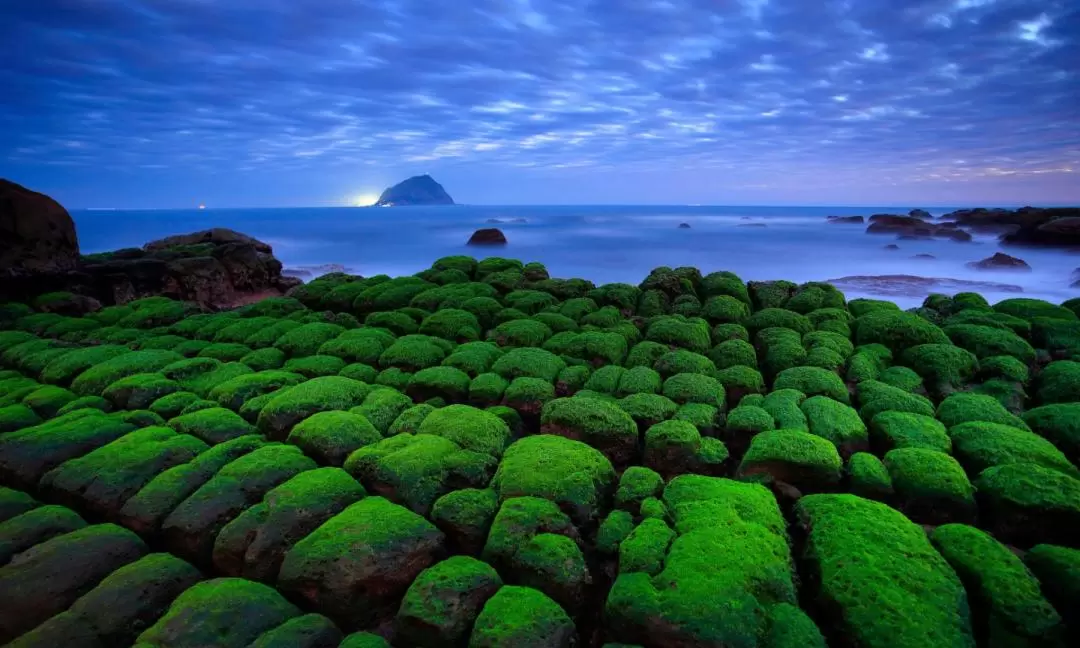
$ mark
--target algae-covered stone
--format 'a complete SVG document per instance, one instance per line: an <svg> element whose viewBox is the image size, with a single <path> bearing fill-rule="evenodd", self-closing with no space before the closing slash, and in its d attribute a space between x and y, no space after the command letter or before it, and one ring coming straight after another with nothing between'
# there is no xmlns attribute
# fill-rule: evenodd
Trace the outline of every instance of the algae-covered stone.
<svg viewBox="0 0 1080 648"><path fill-rule="evenodd" d="M852 453L867 449L869 442L867 428L856 410L840 402L825 396L813 396L803 401L800 408L806 418L810 433L829 440L834 444L843 456L850 456Z"/></svg>
<svg viewBox="0 0 1080 648"><path fill-rule="evenodd" d="M461 645L467 640L472 626L485 604L502 586L502 581L495 569L485 563L467 556L455 556L436 564L420 573L405 594L395 620L395 642L420 648L437 648Z"/></svg>
<svg viewBox="0 0 1080 648"><path fill-rule="evenodd" d="M75 350L51 360L40 372L40 379L47 383L63 386L67 386L77 377L90 368L119 356L131 353L129 347L118 345L108 345L104 344Z"/></svg>
<svg viewBox="0 0 1080 648"><path fill-rule="evenodd" d="M78 410L36 426L0 436L0 479L11 485L35 485L40 477L53 468L71 459L82 456L119 438L135 429L133 425L107 415L97 410Z"/></svg>
<svg viewBox="0 0 1080 648"><path fill-rule="evenodd" d="M341 466L352 452L362 447L376 443L383 438L372 424L363 416L347 412L334 411L316 413L294 426L287 439L288 443L296 445L322 465Z"/></svg>
<svg viewBox="0 0 1080 648"><path fill-rule="evenodd" d="M826 642L819 629L812 619L802 609L787 603L780 603L772 608L769 613L768 631L764 639L763 645L767 648L827 648Z"/></svg>
<svg viewBox="0 0 1080 648"><path fill-rule="evenodd" d="M74 399L68 402L56 412L53 416L62 416L74 411L82 409L96 409L108 413L112 411L113 407L111 402L99 396L82 396Z"/></svg>
<svg viewBox="0 0 1080 648"><path fill-rule="evenodd" d="M976 635L993 645L1054 645L1060 641L1062 632L1062 619L1041 593L1039 583L1015 554L984 531L962 524L946 524L935 529L930 535L930 540L963 582L971 600Z"/></svg>
<svg viewBox="0 0 1080 648"><path fill-rule="evenodd" d="M350 412L364 416L382 435L387 434L391 425L402 413L413 405L413 401L407 396L393 389L387 388L377 388L368 393L361 404L351 409Z"/></svg>
<svg viewBox="0 0 1080 648"><path fill-rule="evenodd" d="M176 433L168 428L149 427L135 431L81 457L67 461L43 476L39 484L43 491L60 500L109 518L115 518L127 500L163 471L187 462L208 448L206 444L193 437Z"/></svg>
<svg viewBox="0 0 1080 648"><path fill-rule="evenodd" d="M1042 592L1076 634L1077 624L1080 619L1080 550L1047 544L1040 544L1031 548L1024 557L1025 564L1037 578Z"/></svg>
<svg viewBox="0 0 1080 648"><path fill-rule="evenodd" d="M193 566L169 554L156 553L147 555L114 571L91 590L80 598L66 611L55 616L9 645L13 648L30 648L44 646L132 646L138 634L160 618L177 596L202 579L202 574Z"/></svg>
<svg viewBox="0 0 1080 648"><path fill-rule="evenodd" d="M1080 362L1062 360L1048 364L1039 375L1037 394L1039 402L1045 405L1059 403L1078 402L1080 391Z"/></svg>
<svg viewBox="0 0 1080 648"><path fill-rule="evenodd" d="M599 553L608 555L617 554L621 544L630 534L634 528L634 518L627 510L615 509L602 522L597 532L596 541L596 548Z"/></svg>
<svg viewBox="0 0 1080 648"><path fill-rule="evenodd" d="M125 526L145 535L152 536L156 534L162 521L182 502L215 475L222 468L234 460L264 445L263 438L254 435L239 438L210 448L187 463L175 466L159 474L126 502L120 512L120 520Z"/></svg>
<svg viewBox="0 0 1080 648"><path fill-rule="evenodd" d="M505 453L491 484L502 502L514 497L531 496L548 499L556 503L578 523L583 524L595 518L604 499L615 488L615 472L610 462L603 454L583 443L559 436L543 434L524 438L511 445Z"/></svg>
<svg viewBox="0 0 1080 648"><path fill-rule="evenodd" d="M1052 469L1035 464L1007 464L986 469L975 480L980 506L980 522L997 538L1009 544L1025 547L1040 543L1060 544L1080 548L1080 481Z"/></svg>
<svg viewBox="0 0 1080 648"><path fill-rule="evenodd" d="M875 343L883 345L895 353L899 353L909 348L924 344L949 344L950 340L944 331L934 324L914 314L901 311L900 310L876 310L858 317L855 323L855 344L862 345Z"/></svg>
<svg viewBox="0 0 1080 648"><path fill-rule="evenodd" d="M476 621L468 644L469 648L571 648L575 638L575 626L564 610L556 603L541 592L528 587L514 586L504 586L487 602Z"/></svg>
<svg viewBox="0 0 1080 648"><path fill-rule="evenodd" d="M301 473L269 491L261 502L249 508L223 527L213 543L213 563L221 573L271 583L275 579L285 554L298 539L302 538L351 504L365 496L364 488L341 468L321 468Z"/></svg>
<svg viewBox="0 0 1080 648"><path fill-rule="evenodd" d="M926 398L876 380L868 380L858 382L857 395L860 406L859 412L864 421L871 420L877 415L885 411L894 411L909 412L931 417L936 413L932 402Z"/></svg>
<svg viewBox="0 0 1080 648"><path fill-rule="evenodd" d="M442 437L454 442L462 448L499 458L510 441L511 433L507 424L494 414L465 405L451 405L431 412L422 422L418 431L421 434L428 434Z"/></svg>
<svg viewBox="0 0 1080 648"><path fill-rule="evenodd" d="M182 356L171 351L135 351L115 356L103 361L97 362L78 375L71 384L71 390L80 395L101 395L105 388L120 379L131 375L158 371L171 364L182 359Z"/></svg>
<svg viewBox="0 0 1080 648"><path fill-rule="evenodd" d="M163 617L139 636L135 648L165 648L175 646L213 646L223 648L245 648L265 633L300 615L300 611L272 588L262 584L235 578L218 578L196 584L177 597Z"/></svg>
<svg viewBox="0 0 1080 648"><path fill-rule="evenodd" d="M240 437L256 433L256 429L235 412L221 407L214 407L183 414L170 420L167 424L179 433L186 434L199 438L210 444L215 445Z"/></svg>
<svg viewBox="0 0 1080 648"><path fill-rule="evenodd" d="M53 538L23 552L0 570L0 642L6 643L66 609L81 596L91 590L105 577L117 569L142 557L149 551L143 541L130 531L111 524L101 524L82 528Z"/></svg>
<svg viewBox="0 0 1080 648"><path fill-rule="evenodd" d="M187 391L179 391L171 393L156 400L149 405L148 409L167 420L177 417L189 406L195 402L201 400L197 394Z"/></svg>
<svg viewBox="0 0 1080 648"><path fill-rule="evenodd" d="M65 507L53 505L46 505L34 508L0 523L0 566L5 565L17 554L51 538L86 527L86 522L73 511Z"/></svg>
<svg viewBox="0 0 1080 648"><path fill-rule="evenodd" d="M949 429L955 456L970 474L977 474L989 467L1013 463L1031 463L1054 469L1076 478L1080 478L1080 471L1049 441L1029 431L1001 424L981 422L971 422L957 425Z"/></svg>
<svg viewBox="0 0 1080 648"><path fill-rule="evenodd" d="M619 544L619 573L643 572L655 577L663 568L663 561L668 549L676 534L663 520L650 518L643 521Z"/></svg>
<svg viewBox="0 0 1080 648"><path fill-rule="evenodd" d="M802 431L781 429L763 432L754 437L738 468L739 476L765 475L805 491L828 489L839 482L841 476L842 460L834 445L826 439Z"/></svg>
<svg viewBox="0 0 1080 648"><path fill-rule="evenodd" d="M0 522L5 522L8 520L40 506L40 503L28 494L20 491L0 486Z"/></svg>
<svg viewBox="0 0 1080 648"><path fill-rule="evenodd" d="M22 404L15 404L4 407L0 407L0 434L12 432L37 425L44 420L31 408Z"/></svg>
<svg viewBox="0 0 1080 648"><path fill-rule="evenodd" d="M511 572L515 555L536 535L544 533L562 535L576 539L578 534L570 518L554 502L536 497L527 496L510 498L504 501L495 517L483 549L482 559L500 569Z"/></svg>
<svg viewBox="0 0 1080 648"><path fill-rule="evenodd" d="M849 459L846 468L848 479L849 488L852 493L868 499L884 500L892 496L893 492L892 480L883 462L876 456L866 452L854 453Z"/></svg>
<svg viewBox="0 0 1080 648"><path fill-rule="evenodd" d="M258 416L258 429L270 438L279 440L286 438L294 425L318 412L333 410L346 410L359 404L371 391L371 387L361 382L341 377L332 376L312 379L292 387L266 404Z"/></svg>
<svg viewBox="0 0 1080 648"><path fill-rule="evenodd" d="M822 618L855 645L908 647L945 646L972 648L974 644L968 601L962 584L945 560L933 549L924 530L887 505L846 494L820 494L803 497L796 505L796 518L807 534L803 558L811 576L809 593L819 601Z"/></svg>
<svg viewBox="0 0 1080 648"><path fill-rule="evenodd" d="M565 535L549 533L538 533L526 541L514 555L510 562L510 573L517 584L533 587L549 596L567 611L576 614L582 610L592 579L582 551L575 540Z"/></svg>
<svg viewBox="0 0 1080 648"><path fill-rule="evenodd" d="M836 373L817 367L794 367L780 372L777 376L774 383L774 390L794 389L803 393L808 396L826 396L845 404L849 403L849 394L846 386Z"/></svg>
<svg viewBox="0 0 1080 648"><path fill-rule="evenodd" d="M948 429L963 423L977 421L1001 424L1027 430L1027 424L1020 418L1008 412L1002 404L993 397L984 395L965 392L954 394L943 400L937 409L936 416Z"/></svg>
<svg viewBox="0 0 1080 648"><path fill-rule="evenodd" d="M315 463L294 446L270 444L242 456L225 466L212 478L196 490L165 518L161 528L164 541L173 552L200 563L209 562L215 538L224 526L247 508L261 501L266 492L302 472L316 467Z"/></svg>
<svg viewBox="0 0 1080 648"><path fill-rule="evenodd" d="M615 496L615 504L617 508L624 509L636 515L639 511L642 502L649 497L655 497L660 495L664 486L664 479L660 474L649 468L641 466L631 466L622 473Z"/></svg>
<svg viewBox="0 0 1080 648"><path fill-rule="evenodd" d="M553 383L563 369L567 366L565 361L549 351L537 348L515 348L497 359L492 366L491 370L509 380L519 377L529 377L540 378Z"/></svg>
<svg viewBox="0 0 1080 648"><path fill-rule="evenodd" d="M447 537L450 544L467 555L479 555L488 536L488 532L499 508L498 496L493 490L485 489L466 488L452 491L436 500L432 508L430 518Z"/></svg>
<svg viewBox="0 0 1080 648"><path fill-rule="evenodd" d="M22 399L22 404L32 409L39 416L47 419L55 416L67 405L78 398L74 393L66 389L53 385L45 385L34 390Z"/></svg>
<svg viewBox="0 0 1080 648"><path fill-rule="evenodd" d="M933 393L946 395L960 388L973 378L979 367L979 362L975 355L960 347L949 344L927 344L909 348L901 354L902 360L925 380Z"/></svg>
<svg viewBox="0 0 1080 648"><path fill-rule="evenodd" d="M236 411L240 409L246 401L261 395L273 392L281 388L298 384L305 379L302 375L288 371L267 370L238 376L215 386L209 393L209 399L216 401L223 407Z"/></svg>
<svg viewBox="0 0 1080 648"><path fill-rule="evenodd" d="M262 634L257 640L250 644L248 648L338 648L342 640L342 634L340 630L330 619L319 614L312 613L299 616L290 619L283 624Z"/></svg>
<svg viewBox="0 0 1080 648"><path fill-rule="evenodd" d="M771 414L778 429L785 429L809 431L809 424L806 416L802 411L801 406L805 399L805 394L797 390L791 389L779 389L771 392L762 400L761 407Z"/></svg>
<svg viewBox="0 0 1080 648"><path fill-rule="evenodd" d="M426 404L415 405L406 409L400 413L390 426L387 432L387 436L395 436L401 434L414 434L418 433L423 422L428 416L440 408L424 403Z"/></svg>
<svg viewBox="0 0 1080 648"><path fill-rule="evenodd" d="M685 421L665 421L649 427L645 435L643 464L663 475L675 475L692 472L707 474L719 473L728 457L728 453L721 441L714 439L703 440L696 427Z"/></svg>
<svg viewBox="0 0 1080 648"><path fill-rule="evenodd" d="M1050 441L1057 447L1075 464L1080 462L1080 401L1073 403L1061 403L1046 405L1029 410L1023 414L1023 418L1025 422L1033 431Z"/></svg>
<svg viewBox="0 0 1080 648"><path fill-rule="evenodd" d="M638 430L633 418L617 405L594 399L576 398L565 398L551 401L544 407L541 418L541 432L581 441L601 451L614 463L627 463L637 450Z"/></svg>
<svg viewBox="0 0 1080 648"><path fill-rule="evenodd" d="M918 447L909 447L892 450L885 455L884 463L889 472L896 495L896 506L914 521L926 524L939 524L951 521L972 521L975 514L974 489L960 464L952 457L936 450Z"/></svg>
<svg viewBox="0 0 1080 648"><path fill-rule="evenodd" d="M931 449L950 454L952 450L952 443L944 424L932 417L908 412L892 411L885 411L878 414L872 419L870 427L872 443L882 453L898 448L919 447Z"/></svg>
<svg viewBox="0 0 1080 648"><path fill-rule="evenodd" d="M381 636L368 632L358 632L346 636L338 648L392 648L390 644Z"/></svg>
<svg viewBox="0 0 1080 648"><path fill-rule="evenodd" d="M372 622L378 615L395 607L403 594L421 572L436 562L443 549L444 536L435 526L418 515L381 497L368 497L350 506L295 544L286 555L279 574L278 585L281 590L297 597L343 622L360 625Z"/></svg>

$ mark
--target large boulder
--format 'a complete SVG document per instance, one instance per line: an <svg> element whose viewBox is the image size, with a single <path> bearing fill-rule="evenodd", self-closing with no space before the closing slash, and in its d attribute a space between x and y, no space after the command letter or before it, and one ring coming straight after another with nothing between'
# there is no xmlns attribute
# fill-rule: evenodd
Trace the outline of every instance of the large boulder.
<svg viewBox="0 0 1080 648"><path fill-rule="evenodd" d="M504 245L508 242L502 231L496 228L486 228L476 230L471 236L466 245Z"/></svg>
<svg viewBox="0 0 1080 648"><path fill-rule="evenodd" d="M36 273L69 271L75 268L79 258L79 246L73 221L65 208L48 196L32 191L7 180L0 179L0 280Z"/></svg>
<svg viewBox="0 0 1080 648"><path fill-rule="evenodd" d="M272 249L269 245L247 235L225 228L214 228L187 234L174 235L150 242L143 246L144 250L150 252L180 245L191 245L206 244L221 245L235 243L251 245L261 252L271 253Z"/></svg>

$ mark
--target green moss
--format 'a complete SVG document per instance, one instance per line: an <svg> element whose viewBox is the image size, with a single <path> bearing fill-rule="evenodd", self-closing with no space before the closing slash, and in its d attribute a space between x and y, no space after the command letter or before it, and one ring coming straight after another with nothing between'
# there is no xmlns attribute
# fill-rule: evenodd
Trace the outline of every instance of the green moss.
<svg viewBox="0 0 1080 648"><path fill-rule="evenodd" d="M448 354L448 349L438 342L444 342L440 338L418 335L401 337L382 353L378 358L379 366L383 368L397 368L407 371L413 372L430 367L438 366Z"/></svg>
<svg viewBox="0 0 1080 648"><path fill-rule="evenodd" d="M889 451L884 458L884 463L889 472L897 497L896 506L915 522L927 524L942 523L955 520L972 520L975 510L974 489L960 464L952 457L939 451L920 447L908 447Z"/></svg>
<svg viewBox="0 0 1080 648"><path fill-rule="evenodd" d="M279 320L279 321L251 334L242 342L249 347L257 349L273 347L277 340L289 332L299 328L301 324L295 321L289 320Z"/></svg>
<svg viewBox="0 0 1080 648"><path fill-rule="evenodd" d="M634 528L633 516L625 510L615 509L602 522L597 532L596 547L601 554L610 555L618 553L620 544L630 535Z"/></svg>
<svg viewBox="0 0 1080 648"><path fill-rule="evenodd" d="M452 441L463 448L499 458L510 441L510 429L499 417L491 413L465 405L451 405L428 414L420 426L419 433L443 437Z"/></svg>
<svg viewBox="0 0 1080 648"><path fill-rule="evenodd" d="M585 389L606 394L616 394L621 383L628 370L616 365L607 365L594 371L584 385Z"/></svg>
<svg viewBox="0 0 1080 648"><path fill-rule="evenodd" d="M971 393L957 393L945 399L937 408L936 417L948 428L964 423L978 421L1001 424L1026 429L1027 425L1018 417L1008 412L1000 402L989 396Z"/></svg>
<svg viewBox="0 0 1080 648"><path fill-rule="evenodd" d="M146 338L139 341L137 346L139 350L173 350L178 346L188 341L187 339L178 335L170 334L165 334Z"/></svg>
<svg viewBox="0 0 1080 648"><path fill-rule="evenodd" d="M1061 640L1062 619L1041 593L1039 583L1014 553L981 530L962 524L946 524L935 529L930 536L932 543L957 573L971 597L977 636L986 637L995 645L1049 645Z"/></svg>
<svg viewBox="0 0 1080 648"><path fill-rule="evenodd" d="M469 311L457 309L445 309L436 312L424 319L419 329L420 334L438 337L456 342L465 342L478 340L481 334L481 326L476 316Z"/></svg>
<svg viewBox="0 0 1080 648"><path fill-rule="evenodd" d="M676 536L675 532L670 529L664 521L656 519L646 519L633 530L619 545L619 573L643 572L655 577L663 568L663 561L669 546Z"/></svg>
<svg viewBox="0 0 1080 648"><path fill-rule="evenodd" d="M358 404L371 393L371 387L363 383L342 377L322 377L309 380L292 387L269 401L261 411L258 418L258 429L270 438L281 439L286 437L293 426L314 413L332 410L345 410Z"/></svg>
<svg viewBox="0 0 1080 648"><path fill-rule="evenodd" d="M1023 547L1042 542L1072 545L1080 528L1080 481L1052 469L1034 464L1007 464L990 468L981 473L975 483L979 493L980 509L984 514L981 519L987 529L1004 542Z"/></svg>
<svg viewBox="0 0 1080 648"><path fill-rule="evenodd" d="M727 449L718 439L703 439L695 426L690 422L673 420L661 422L649 427L645 435L644 464L664 475L675 475L685 473L696 473L715 474L721 471L729 456Z"/></svg>
<svg viewBox="0 0 1080 648"><path fill-rule="evenodd" d="M252 351L251 348L239 343L212 343L200 350L196 357L213 358L225 362L238 361Z"/></svg>
<svg viewBox="0 0 1080 648"><path fill-rule="evenodd" d="M469 644L470 648L564 648L572 644L575 634L574 624L559 605L539 591L528 587L504 586L487 602L476 621Z"/></svg>
<svg viewBox="0 0 1080 648"><path fill-rule="evenodd" d="M255 433L254 427L233 411L219 407L202 409L173 418L169 422L169 426L178 432L196 437L214 445L233 439Z"/></svg>
<svg viewBox="0 0 1080 648"><path fill-rule="evenodd" d="M954 324L948 326L944 329L954 344L971 352L979 358L986 358L996 356L1011 356L1026 364L1030 364L1034 362L1036 356L1035 349L1024 339L1009 330L987 326L983 326L971 324Z"/></svg>
<svg viewBox="0 0 1080 648"><path fill-rule="evenodd" d="M846 456L859 450L867 448L869 439L867 429L856 410L833 399L823 396L812 396L801 403L800 408L806 418L810 433L829 440L838 448L842 455Z"/></svg>
<svg viewBox="0 0 1080 648"><path fill-rule="evenodd" d="M974 647L968 604L962 584L945 561L933 548L922 529L886 505L846 494L842 495L813 495L802 498L796 505L796 517L807 534L803 559L813 576L810 594L820 599L825 621L857 645L910 647L935 646Z"/></svg>
<svg viewBox="0 0 1080 648"><path fill-rule="evenodd" d="M564 351L565 355L581 359L594 366L621 363L626 356L628 343L626 337L616 332L587 331L575 335L569 342Z"/></svg>
<svg viewBox="0 0 1080 648"><path fill-rule="evenodd" d="M346 367L346 361L338 357L326 355L314 355L301 358L294 358L287 361L283 367L283 371L301 375L307 378L336 375Z"/></svg>
<svg viewBox="0 0 1080 648"><path fill-rule="evenodd" d="M360 405L351 409L352 413L359 414L368 419L380 433L385 434L399 415L413 405L413 401L408 397L392 389L386 388L378 388L367 393Z"/></svg>
<svg viewBox="0 0 1080 648"><path fill-rule="evenodd" d="M484 342L474 342L460 345L441 363L445 366L449 366L462 370L471 377L487 372L493 363L504 354L499 348L492 344Z"/></svg>
<svg viewBox="0 0 1080 648"><path fill-rule="evenodd" d="M74 512L62 506L46 505L32 508L5 521L0 521L0 566L6 565L16 555L38 544L60 535L75 531L86 526L86 522Z"/></svg>
<svg viewBox="0 0 1080 648"><path fill-rule="evenodd" d="M866 452L859 452L854 454L849 458L846 468L849 489L854 494L868 499L885 500L893 495L892 481L887 469L881 460L876 456Z"/></svg>
<svg viewBox="0 0 1080 648"><path fill-rule="evenodd" d="M707 353L711 347L710 330L707 321L697 318L688 318L677 315L658 318L651 322L646 332L646 340L684 349L696 353Z"/></svg>
<svg viewBox="0 0 1080 648"><path fill-rule="evenodd" d="M537 378L521 377L513 380L505 391L503 403L523 414L529 414L538 415L545 404L555 398L555 387L549 382Z"/></svg>
<svg viewBox="0 0 1080 648"><path fill-rule="evenodd" d="M432 508L430 518L462 552L478 556L488 536L488 532L499 508L498 498L494 490L466 488L447 493L437 500Z"/></svg>
<svg viewBox="0 0 1080 648"><path fill-rule="evenodd" d="M208 396L214 388L237 377L254 373L251 368L238 362L225 363L209 358L193 358L172 363L162 368L161 373L170 379L178 382L182 388L204 397Z"/></svg>
<svg viewBox="0 0 1080 648"><path fill-rule="evenodd" d="M785 429L809 431L809 425L805 415L800 408L805 399L805 395L801 392L793 389L783 389L770 392L761 403L761 407L772 415L778 429Z"/></svg>
<svg viewBox="0 0 1080 648"><path fill-rule="evenodd" d="M799 336L813 331L813 324L804 316L789 310L773 307L775 308L765 308L756 312L742 323L752 335L769 328L784 328L796 332Z"/></svg>
<svg viewBox="0 0 1080 648"><path fill-rule="evenodd" d="M944 424L929 416L899 411L884 411L873 417L870 427L871 438L875 447L882 453L898 448L924 448L952 454L952 442Z"/></svg>
<svg viewBox="0 0 1080 648"><path fill-rule="evenodd" d="M739 476L767 475L803 490L819 490L828 488L838 483L841 476L842 461L834 445L826 439L796 430L781 429L762 432L753 437L749 448L743 457L738 469Z"/></svg>
<svg viewBox="0 0 1080 648"><path fill-rule="evenodd" d="M1059 403L1038 407L1027 411L1023 416L1024 421L1034 432L1047 439L1063 452L1074 464L1080 460L1080 403Z"/></svg>
<svg viewBox="0 0 1080 648"><path fill-rule="evenodd" d="M80 395L100 395L111 384L122 378L139 373L144 373L157 371L182 358L172 351L135 351L114 356L98 362L78 375L71 384L72 391Z"/></svg>
<svg viewBox="0 0 1080 648"><path fill-rule="evenodd" d="M702 306L702 316L714 324L740 324L750 317L750 310L748 305L743 301L729 295L716 295L708 298Z"/></svg>
<svg viewBox="0 0 1080 648"><path fill-rule="evenodd" d="M486 373L478 376L472 380L469 386L469 397L472 402L483 405L501 402L504 393L510 382L497 374L491 373Z"/></svg>
<svg viewBox="0 0 1080 648"><path fill-rule="evenodd" d="M610 462L602 453L580 442L548 434L524 437L510 446L505 453L491 485L498 494L501 502L516 497L528 496L544 498L556 503L578 523L584 523L598 516L601 502L615 486L615 474Z"/></svg>
<svg viewBox="0 0 1080 648"><path fill-rule="evenodd" d="M864 380L857 385L857 395L860 406L860 415L864 420L872 420L878 414L885 411L898 411L914 413L933 417L935 412L933 405L928 399L876 380Z"/></svg>
<svg viewBox="0 0 1080 648"><path fill-rule="evenodd" d="M905 349L923 344L949 344L949 337L938 326L912 313L885 309L874 310L857 318L855 325L855 344L862 345L876 343L884 345L895 353L900 353Z"/></svg>
<svg viewBox="0 0 1080 648"><path fill-rule="evenodd" d="M733 339L719 343L707 356L714 362L716 367L721 370L737 366L743 366L755 369L758 367L757 355L753 346L741 339Z"/></svg>
<svg viewBox="0 0 1080 648"><path fill-rule="evenodd" d="M628 354L624 364L628 368L639 366L653 367L656 362L662 357L670 352L670 348L666 345L655 342L644 341L635 344Z"/></svg>
<svg viewBox="0 0 1080 648"><path fill-rule="evenodd" d="M956 457L970 474L977 474L992 466L1020 463L1037 464L1080 479L1080 471L1049 441L1031 432L1002 424L982 422L971 422L952 426L949 431Z"/></svg>
<svg viewBox="0 0 1080 648"><path fill-rule="evenodd" d="M684 373L671 376L664 381L662 392L664 396L679 404L698 403L719 407L723 407L725 402L725 392L724 385L717 379L700 374Z"/></svg>
<svg viewBox="0 0 1080 648"><path fill-rule="evenodd" d="M1024 557L1025 564L1038 579L1041 591L1066 621L1074 624L1076 619L1080 618L1080 550L1046 544L1040 544L1031 548Z"/></svg>
<svg viewBox="0 0 1080 648"><path fill-rule="evenodd" d="M440 397L452 402L465 400L470 390L470 377L464 372L451 366L439 366L423 369L412 375L406 391L415 401L421 401L436 397Z"/></svg>
<svg viewBox="0 0 1080 648"><path fill-rule="evenodd" d="M497 572L487 564L466 556L454 556L427 569L419 575L405 594L395 620L395 640L413 645L464 645L472 625L485 603L503 584Z"/></svg>
<svg viewBox="0 0 1080 648"><path fill-rule="evenodd" d="M542 323L555 333L562 332L573 332L578 330L578 325L576 321L564 315L558 313L548 312L542 312L533 316L532 319Z"/></svg>
<svg viewBox="0 0 1080 648"><path fill-rule="evenodd" d="M113 407L111 402L99 396L83 396L71 400L57 411L54 416L62 416L74 411L84 409L95 409L106 413L111 412Z"/></svg>
<svg viewBox="0 0 1080 648"><path fill-rule="evenodd" d="M615 506L636 515L639 511L641 503L647 498L659 496L663 489L664 481L660 474L653 470L642 466L631 466L625 470L620 478L615 498Z"/></svg>
<svg viewBox="0 0 1080 648"><path fill-rule="evenodd" d="M712 361L707 356L681 349L668 352L659 357L653 364L653 368L666 378L681 373L696 373L706 375L715 375L716 369Z"/></svg>
<svg viewBox="0 0 1080 648"><path fill-rule="evenodd" d="M775 425L772 415L764 409L754 406L739 406L729 412L726 423L726 435L731 438L737 438L748 439L762 432L775 429Z"/></svg>
<svg viewBox="0 0 1080 648"><path fill-rule="evenodd" d="M690 422L703 436L717 436L717 426L722 425L724 418L719 407L698 403L688 403L679 407L674 416L673 420Z"/></svg>
<svg viewBox="0 0 1080 648"><path fill-rule="evenodd" d="M1072 321L1077 320L1078 316L1068 309L1042 300L1027 298L1010 298L993 305L993 309L997 312L1028 320L1038 317L1054 318Z"/></svg>
<svg viewBox="0 0 1080 648"><path fill-rule="evenodd" d="M273 347L283 351L288 357L302 357L320 353L342 357L338 354L320 350L324 344L338 337L345 332L345 328L337 325L319 322L315 322L302 325L283 334L273 343ZM364 361L356 357L355 361Z"/></svg>
<svg viewBox="0 0 1080 648"><path fill-rule="evenodd" d="M114 403L119 409L146 409L159 398L182 390L181 385L159 373L139 373L124 377L112 383L102 392L102 396Z"/></svg>
<svg viewBox="0 0 1080 648"><path fill-rule="evenodd" d="M746 304L750 304L750 297L745 283L734 273L724 271L720 272L714 272L704 276L701 280L698 293L706 297L721 295L727 295L733 297Z"/></svg>
<svg viewBox="0 0 1080 648"><path fill-rule="evenodd" d="M69 403L77 399L77 395L66 389L51 385L39 387L22 398L22 403L32 409L40 416L44 418L52 418Z"/></svg>
<svg viewBox="0 0 1080 648"><path fill-rule="evenodd" d="M566 363L556 355L543 349L529 348L518 348L510 351L496 360L490 370L510 380L520 377L527 377L540 378L553 383L559 373L566 367Z"/></svg>
<svg viewBox="0 0 1080 648"><path fill-rule="evenodd" d="M826 396L846 405L850 402L847 387L837 374L815 367L795 367L783 371L775 378L774 389L793 389L802 392L808 396Z"/></svg>
<svg viewBox="0 0 1080 648"><path fill-rule="evenodd" d="M418 324L408 315L399 311L390 311L386 312L377 312L369 314L364 321L365 326L383 328L389 331L395 335L405 335L417 333L419 329Z"/></svg>
<svg viewBox="0 0 1080 648"><path fill-rule="evenodd" d="M1051 362L1044 368L1038 378L1037 398L1043 404L1049 404L1075 402L1080 391L1080 362L1066 361Z"/></svg>

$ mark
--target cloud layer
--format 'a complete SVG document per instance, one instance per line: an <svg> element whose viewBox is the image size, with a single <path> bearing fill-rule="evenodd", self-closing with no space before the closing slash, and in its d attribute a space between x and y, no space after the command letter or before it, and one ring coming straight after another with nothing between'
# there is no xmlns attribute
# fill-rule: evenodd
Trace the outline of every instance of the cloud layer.
<svg viewBox="0 0 1080 648"><path fill-rule="evenodd" d="M0 109L0 175L36 183L76 202L170 207L208 196L221 204L333 203L359 191L371 192L412 173L432 172L461 200L472 202L875 203L913 196L911 202L1080 201L1080 10L1072 0L822 0L472 0L465 2L398 0L39 0L6 4L0 11L0 84L6 95Z"/></svg>

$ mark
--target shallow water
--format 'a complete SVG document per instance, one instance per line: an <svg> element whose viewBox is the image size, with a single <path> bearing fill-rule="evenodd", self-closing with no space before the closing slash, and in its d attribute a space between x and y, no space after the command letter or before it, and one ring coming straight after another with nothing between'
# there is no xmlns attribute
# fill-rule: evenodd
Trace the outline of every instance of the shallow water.
<svg viewBox="0 0 1080 648"><path fill-rule="evenodd" d="M792 207L633 206L541 207L455 206L449 207L239 209L235 210L73 211L83 253L138 246L163 236L222 226L249 234L270 244L286 267L338 263L359 274L411 274L427 268L438 257L454 254L498 255L545 263L553 277L584 277L598 284L610 282L638 283L656 266L696 266L704 272L731 270L746 280L786 279L797 282L824 280L853 275L907 275L988 281L1022 286L1025 295L1057 302L1080 295L1080 290L1069 288L1070 274L1080 266L1080 254L1038 249L1001 248L995 235L975 235L975 242L929 241L897 241L893 235L866 235L865 226L827 224L825 216L907 212L898 208ZM975 271L964 266L1003 250L1030 263L1032 273ZM479 227L500 227L510 242L505 248L468 248L463 243ZM920 304L925 293L889 298L905 308ZM1012 292L983 291L991 301L1018 296ZM527 219L527 223L486 224L487 219ZM913 259L915 254L932 254L935 260ZM901 246L898 252L883 249L890 242ZM871 296L847 289L848 297ZM953 209L930 210L936 217ZM692 229L676 228L685 221Z"/></svg>

